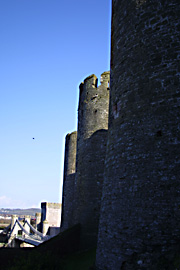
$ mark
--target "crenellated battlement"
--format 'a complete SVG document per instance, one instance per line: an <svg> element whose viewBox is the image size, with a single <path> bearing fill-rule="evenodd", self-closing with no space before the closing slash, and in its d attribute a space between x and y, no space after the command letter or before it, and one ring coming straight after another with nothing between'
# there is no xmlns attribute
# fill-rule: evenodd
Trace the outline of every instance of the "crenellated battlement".
<svg viewBox="0 0 180 270"><path fill-rule="evenodd" d="M98 79L95 74L93 74L91 75L86 78L85 77L84 84L86 87L92 87L90 86L98 88L97 87Z"/></svg>
<svg viewBox="0 0 180 270"><path fill-rule="evenodd" d="M98 87L98 79L96 75L94 74L91 75L84 79L84 80L79 86L80 91L79 100L79 106L78 110L82 109L83 111L87 105L87 104L92 105L91 103L92 101L97 102L102 97L106 97L110 94L106 91L110 89L109 88L110 72L108 71L101 73L100 81L101 83Z"/></svg>
<svg viewBox="0 0 180 270"><path fill-rule="evenodd" d="M103 72L101 75L101 76L100 80L101 84L107 84L108 89L109 88L110 76L110 71L105 71L107 72Z"/></svg>
<svg viewBox="0 0 180 270"><path fill-rule="evenodd" d="M75 132L69 133L66 135L66 140L69 140L71 136L75 135L76 136L77 135L77 131L73 131Z"/></svg>
<svg viewBox="0 0 180 270"><path fill-rule="evenodd" d="M89 90L93 88L99 89L98 88L101 86L98 86L98 79L96 75L94 74L91 75L84 79L84 81L80 84L79 89L80 87L80 95L81 93L84 89ZM107 89L109 87L110 75L110 71L106 71L102 73L100 79L100 83L104 85L105 84L107 85Z"/></svg>
<svg viewBox="0 0 180 270"><path fill-rule="evenodd" d="M93 91L93 89L97 89L98 80L95 74L93 74L91 75L84 79L84 80L79 86L80 94L80 98L79 100L85 99L89 92L89 91Z"/></svg>

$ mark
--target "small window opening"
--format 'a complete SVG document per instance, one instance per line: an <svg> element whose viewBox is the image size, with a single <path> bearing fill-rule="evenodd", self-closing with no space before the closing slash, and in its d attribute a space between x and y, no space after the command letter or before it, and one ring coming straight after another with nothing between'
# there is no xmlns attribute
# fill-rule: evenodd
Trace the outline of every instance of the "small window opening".
<svg viewBox="0 0 180 270"><path fill-rule="evenodd" d="M18 235L22 236L20 235L22 235L22 230L18 230Z"/></svg>

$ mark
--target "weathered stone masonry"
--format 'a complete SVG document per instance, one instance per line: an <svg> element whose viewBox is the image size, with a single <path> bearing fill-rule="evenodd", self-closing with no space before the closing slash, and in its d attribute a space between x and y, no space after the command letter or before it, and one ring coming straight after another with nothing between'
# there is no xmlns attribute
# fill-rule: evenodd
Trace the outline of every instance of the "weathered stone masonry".
<svg viewBox="0 0 180 270"><path fill-rule="evenodd" d="M61 227L61 231L67 229L73 225L73 219L72 219L74 204L74 184L75 180L76 162L76 158L77 138L77 133L76 131L66 135L65 150L64 171L63 193L62 204L62 212Z"/></svg>
<svg viewBox="0 0 180 270"><path fill-rule="evenodd" d="M78 125L77 148L77 161L76 170L75 193L75 209L74 213L75 223L80 223L82 226L82 233L81 242L82 246L87 246L96 245L99 220L100 204L102 189L105 156L106 152L107 132L108 126L109 104L109 72L104 72L101 76L101 83L99 87L97 87L97 77L94 75L87 77L80 86L80 92L78 114Z"/></svg>
<svg viewBox="0 0 180 270"><path fill-rule="evenodd" d="M96 265L98 269L107 269L111 270L124 269L175 269L176 256L179 252L180 240L180 232L179 227L180 219L180 100L179 78L180 74L180 4L178 0L167 1L163 0L156 1L114 0L112 11L111 91L107 154L99 230L98 244Z"/></svg>
<svg viewBox="0 0 180 270"><path fill-rule="evenodd" d="M87 78L80 87L80 97L78 115L78 131L76 165L76 173L74 185L73 224L80 222L82 226L81 245L87 247L96 244L98 225L99 227L96 266L98 270L165 270L176 270L178 266L180 247L180 166L180 91L179 87L180 67L180 7L179 0L140 0L113 0L112 10L111 55L111 82L109 114L108 139L107 135L108 111L108 96L104 95L108 93L108 74L104 74L105 81L97 89L97 78L93 75ZM101 207L100 221L99 216L100 203Z"/></svg>
<svg viewBox="0 0 180 270"><path fill-rule="evenodd" d="M61 205L60 203L56 203L42 202L41 205L41 221L40 226L41 224L41 230L44 235L48 234L51 235L51 232L49 231L54 231L53 234L55 235L58 233L59 229L58 230L60 223L61 225Z"/></svg>
<svg viewBox="0 0 180 270"><path fill-rule="evenodd" d="M74 174L75 170L75 163L76 147L75 143L76 139L73 132L73 140L71 139L72 134L66 137L64 176L63 199L62 222L62 230L66 229L74 224L79 223L82 225L81 246L89 246L96 245L98 228L102 187L106 149L108 123L109 105L109 72L104 72L101 76L101 83L99 87L97 85L98 83L96 75L92 75L86 78L80 86L80 90L78 114L78 128L77 145L76 168L76 174ZM68 167L73 168L73 174L66 171Z"/></svg>

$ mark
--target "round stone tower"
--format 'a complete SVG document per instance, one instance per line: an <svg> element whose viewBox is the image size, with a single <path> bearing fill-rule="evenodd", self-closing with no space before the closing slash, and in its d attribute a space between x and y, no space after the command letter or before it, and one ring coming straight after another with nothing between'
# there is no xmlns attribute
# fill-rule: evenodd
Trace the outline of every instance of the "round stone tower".
<svg viewBox="0 0 180 270"><path fill-rule="evenodd" d="M61 231L70 227L74 224L72 218L74 203L73 204L74 194L75 175L76 167L76 158L77 138L77 133L76 131L66 135L65 145L65 149L64 170L63 191L62 206L62 210L61 227Z"/></svg>
<svg viewBox="0 0 180 270"><path fill-rule="evenodd" d="M109 88L110 72L104 72L101 76L101 85L97 87L98 81L97 77L94 74L86 78L80 85L79 107L78 110L78 147L80 147L84 140L88 139L97 131L103 129L107 130L108 126L109 101Z"/></svg>
<svg viewBox="0 0 180 270"><path fill-rule="evenodd" d="M75 210L74 215L75 219L75 223L81 223L82 227L82 245L93 245L96 243L100 206L100 201L102 189L103 176L106 147L108 123L109 103L109 72L104 72L101 76L101 85L97 87L97 77L94 75L88 76L80 86L80 92L78 114L78 125L77 148L77 166L76 171L75 194Z"/></svg>
<svg viewBox="0 0 180 270"><path fill-rule="evenodd" d="M179 86L180 70L180 53L179 49L180 41L180 5L179 0L150 0L128 0L113 0L112 15L111 72L111 87L110 110L107 154L98 241L96 265L98 269L116 270L121 269L173 269L173 264L176 260L180 249L180 231L179 227L180 221L180 133L180 90Z"/></svg>

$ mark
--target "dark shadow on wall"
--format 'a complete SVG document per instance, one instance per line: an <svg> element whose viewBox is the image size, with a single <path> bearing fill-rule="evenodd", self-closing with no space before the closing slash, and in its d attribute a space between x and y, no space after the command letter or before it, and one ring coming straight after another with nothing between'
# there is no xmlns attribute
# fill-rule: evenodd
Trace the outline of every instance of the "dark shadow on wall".
<svg viewBox="0 0 180 270"><path fill-rule="evenodd" d="M72 218L73 214L74 198L74 191L75 177L75 173L71 174L70 173L67 177L66 175L66 179L63 184L63 190L62 203L62 207L61 224L61 229L63 230L69 228L73 226L73 222Z"/></svg>
<svg viewBox="0 0 180 270"><path fill-rule="evenodd" d="M106 150L107 138L108 130L101 129L97 131L89 138L83 141L78 149L77 158L77 164L76 181L74 199L74 217L75 223L80 223L82 226L81 241L81 245L83 248L95 246L97 242L98 227L100 211L102 190L104 174L104 166L106 154Z"/></svg>

